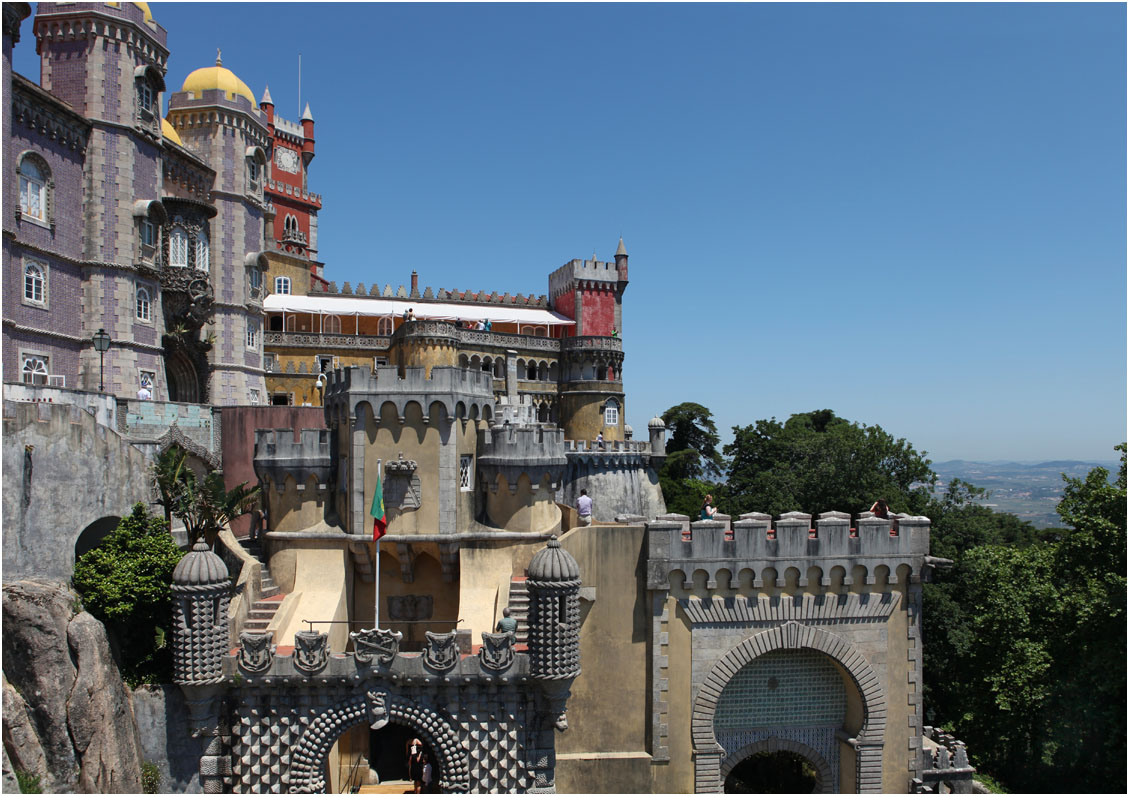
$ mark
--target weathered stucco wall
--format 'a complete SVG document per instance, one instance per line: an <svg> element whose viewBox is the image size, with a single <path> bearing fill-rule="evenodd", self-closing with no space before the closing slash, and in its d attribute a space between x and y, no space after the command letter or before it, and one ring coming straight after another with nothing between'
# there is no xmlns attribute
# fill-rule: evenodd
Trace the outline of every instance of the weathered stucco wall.
<svg viewBox="0 0 1130 797"><path fill-rule="evenodd" d="M75 543L84 530L101 519L100 529L108 531L116 525L116 520L128 514L134 503L150 501L150 471L145 456L112 430L98 423L87 412L70 405L3 402L3 567L5 582L23 578L45 578L69 583L73 571Z"/></svg>

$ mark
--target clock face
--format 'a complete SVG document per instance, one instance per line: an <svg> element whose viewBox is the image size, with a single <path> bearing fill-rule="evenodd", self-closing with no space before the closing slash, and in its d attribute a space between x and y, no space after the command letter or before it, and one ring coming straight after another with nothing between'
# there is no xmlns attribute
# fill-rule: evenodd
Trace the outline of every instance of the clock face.
<svg viewBox="0 0 1130 797"><path fill-rule="evenodd" d="M283 171L294 174L299 171L299 158L298 153L294 150L281 147L276 147L275 152L275 165Z"/></svg>

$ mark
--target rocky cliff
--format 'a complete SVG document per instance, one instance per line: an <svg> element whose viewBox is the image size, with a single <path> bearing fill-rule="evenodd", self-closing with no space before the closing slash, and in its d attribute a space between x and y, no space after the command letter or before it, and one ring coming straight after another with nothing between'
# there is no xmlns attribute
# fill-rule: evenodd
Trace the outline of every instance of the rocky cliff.
<svg viewBox="0 0 1130 797"><path fill-rule="evenodd" d="M112 658L104 625L80 608L78 596L63 584L30 580L6 584L3 589L3 734L5 785L11 781L9 767L40 775L43 792L127 793L140 791L141 748L128 694Z"/></svg>

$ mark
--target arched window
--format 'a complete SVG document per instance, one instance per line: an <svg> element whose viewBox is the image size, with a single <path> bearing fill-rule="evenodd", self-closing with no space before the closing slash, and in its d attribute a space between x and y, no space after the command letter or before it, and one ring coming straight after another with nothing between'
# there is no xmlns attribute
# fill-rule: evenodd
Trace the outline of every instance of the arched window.
<svg viewBox="0 0 1130 797"><path fill-rule="evenodd" d="M22 382L29 384L47 385L48 379L48 357L40 355L27 354L22 356L21 375Z"/></svg>
<svg viewBox="0 0 1130 797"><path fill-rule="evenodd" d="M186 231L183 227L176 225L171 230L169 236L169 265L172 267L187 268L188 264L188 235Z"/></svg>
<svg viewBox="0 0 1130 797"><path fill-rule="evenodd" d="M196 234L195 243L195 249L196 269L202 271L209 271L210 267L210 253L209 240L207 234L202 230Z"/></svg>
<svg viewBox="0 0 1130 797"><path fill-rule="evenodd" d="M23 216L43 222L48 222L48 188L50 181L50 172L45 161L37 155L30 153L22 158L19 164L20 211Z"/></svg>
<svg viewBox="0 0 1130 797"><path fill-rule="evenodd" d="M282 295L289 295L291 292L291 281L289 277L280 276L275 278L274 293Z"/></svg>
<svg viewBox="0 0 1130 797"><path fill-rule="evenodd" d="M151 314L151 297L148 289L144 287L138 287L136 293L136 319L147 322L152 321Z"/></svg>
<svg viewBox="0 0 1130 797"><path fill-rule="evenodd" d="M392 335L394 330L394 322L392 317L382 317L378 319L377 334L384 336Z"/></svg>
<svg viewBox="0 0 1130 797"><path fill-rule="evenodd" d="M42 265L32 262L27 262L24 268L24 299L35 304L44 304L46 300L46 292L45 269Z"/></svg>
<svg viewBox="0 0 1130 797"><path fill-rule="evenodd" d="M258 193L260 185L260 165L255 157L249 157L247 161L248 193Z"/></svg>
<svg viewBox="0 0 1130 797"><path fill-rule="evenodd" d="M324 318L323 329L324 332L330 334L340 334L341 330L341 317L334 315L329 315Z"/></svg>
<svg viewBox="0 0 1130 797"><path fill-rule="evenodd" d="M605 403L604 410L604 426L619 426L619 405L614 399L610 399Z"/></svg>
<svg viewBox="0 0 1130 797"><path fill-rule="evenodd" d="M297 218L292 214L287 214L284 220L284 231L288 233L297 233L299 230L299 226Z"/></svg>

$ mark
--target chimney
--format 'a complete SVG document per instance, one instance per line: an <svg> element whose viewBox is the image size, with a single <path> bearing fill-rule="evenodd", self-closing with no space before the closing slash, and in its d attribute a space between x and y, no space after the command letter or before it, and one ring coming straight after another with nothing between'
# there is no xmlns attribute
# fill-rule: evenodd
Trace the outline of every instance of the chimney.
<svg viewBox="0 0 1130 797"><path fill-rule="evenodd" d="M418 284L418 274L414 269L411 273L411 280L410 278L411 287L410 296L415 297L419 297Z"/></svg>

